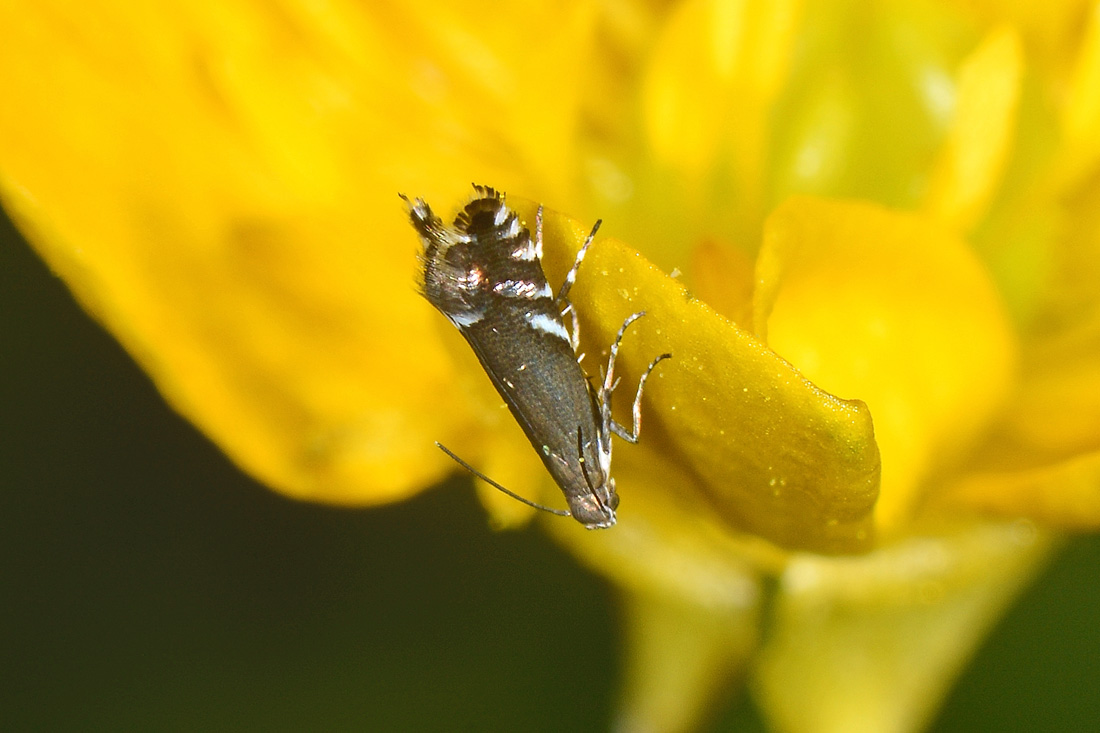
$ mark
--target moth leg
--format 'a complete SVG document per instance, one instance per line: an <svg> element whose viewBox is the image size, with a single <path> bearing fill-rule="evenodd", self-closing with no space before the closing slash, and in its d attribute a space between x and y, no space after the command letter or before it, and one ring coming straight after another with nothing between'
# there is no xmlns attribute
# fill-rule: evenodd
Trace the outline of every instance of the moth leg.
<svg viewBox="0 0 1100 733"><path fill-rule="evenodd" d="M663 360L671 357L671 353L665 353L655 358L649 365L640 380L633 405L632 415L633 419L633 432L628 432L625 427L614 421L611 422L611 430L618 436L631 443L637 443L640 435L641 421L641 403L644 385L653 369Z"/></svg>
<svg viewBox="0 0 1100 733"><path fill-rule="evenodd" d="M633 419L633 431L628 430L611 418L611 396L619 382L614 376L614 364L621 341L627 328L636 320L645 315L645 310L630 315L624 322L611 346L607 369L604 379L604 383L599 395L602 421L606 430L632 443L637 443L640 434L641 422L641 401L645 382L657 364L672 355L667 353L659 356L651 362L641 377L633 405L632 415Z"/></svg>
<svg viewBox="0 0 1100 733"><path fill-rule="evenodd" d="M614 366L622 339L627 328L635 321L645 315L645 311L640 311L633 314L626 319L620 328L611 346L606 371L604 374L604 383L601 392L601 396L605 395L610 399L610 394L614 389L616 382L614 379Z"/></svg>
<svg viewBox="0 0 1100 733"><path fill-rule="evenodd" d="M619 382L614 375L614 366L620 344L627 328L636 320L645 315L645 310L633 314L626 319L620 328L611 346L606 371L601 367L603 383L598 393L598 401L600 409L601 425L602 429L601 434L606 437L608 451L610 448L610 436L612 432L618 433L615 422L612 417L612 395Z"/></svg>
<svg viewBox="0 0 1100 733"><path fill-rule="evenodd" d="M580 345L579 328L579 323L576 311L571 302L566 301L565 307L561 311L563 316L568 314L571 320L570 329L570 343L575 354L578 354ZM577 358L578 364L583 358L584 354L579 354Z"/></svg>
<svg viewBox="0 0 1100 733"><path fill-rule="evenodd" d="M541 268L541 261L543 249L543 227L544 207L540 204L537 209L535 220L535 249L537 258Z"/></svg>
<svg viewBox="0 0 1100 733"><path fill-rule="evenodd" d="M602 223L602 220L597 220L578 253L574 263L568 273L556 299L556 303L560 306L564 303L573 284L580 266L598 230ZM540 213L536 220L538 226L541 227L541 206ZM539 240L541 243L541 229L539 229Z"/></svg>

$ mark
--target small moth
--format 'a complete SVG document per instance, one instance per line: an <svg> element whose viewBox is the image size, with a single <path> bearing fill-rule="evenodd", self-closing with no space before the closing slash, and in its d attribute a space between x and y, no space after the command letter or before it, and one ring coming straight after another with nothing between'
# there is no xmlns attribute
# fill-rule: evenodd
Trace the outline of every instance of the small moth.
<svg viewBox="0 0 1100 733"><path fill-rule="evenodd" d="M457 462L498 489L531 506L575 519L589 529L613 527L619 500L610 471L612 434L636 444L641 426L640 410L643 385L656 365L670 354L657 356L642 375L634 401L632 431L614 421L611 409L616 354L626 329L645 312L634 313L624 321L612 345L601 387L591 386L577 356L579 337L576 313L567 296L601 222L597 222L583 244L556 297L542 270L542 206L537 210L534 237L506 203L504 194L489 187L474 185L475 194L448 227L423 200L405 198L411 221L423 243L419 284L424 297L459 329L567 500L570 511L550 509L524 499L481 474L442 445L436 444ZM563 314L571 315L571 330L566 330Z"/></svg>

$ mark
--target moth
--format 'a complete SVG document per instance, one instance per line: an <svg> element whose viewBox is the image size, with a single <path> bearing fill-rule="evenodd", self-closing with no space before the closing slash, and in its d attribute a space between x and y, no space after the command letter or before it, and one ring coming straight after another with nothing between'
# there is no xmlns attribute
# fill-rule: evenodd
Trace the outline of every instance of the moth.
<svg viewBox="0 0 1100 733"><path fill-rule="evenodd" d="M422 199L405 198L410 219L423 244L418 283L423 296L458 328L565 497L570 510L551 509L522 498L476 470L441 444L436 445L468 470L510 496L537 508L576 519L589 530L614 526L619 499L610 471L613 435L637 444L641 425L641 401L644 384L655 367L671 354L662 354L653 360L641 377L634 401L632 430L621 425L612 418L611 399L618 382L614 377L615 360L625 331L646 312L635 312L624 321L611 347L601 386L593 387L578 361L579 335L576 313L568 297L582 262L602 222L596 221L556 296L542 269L543 239L543 208L537 209L534 237L506 202L504 194L489 187L474 185L474 195L447 226ZM568 313L572 327L567 330L563 319Z"/></svg>

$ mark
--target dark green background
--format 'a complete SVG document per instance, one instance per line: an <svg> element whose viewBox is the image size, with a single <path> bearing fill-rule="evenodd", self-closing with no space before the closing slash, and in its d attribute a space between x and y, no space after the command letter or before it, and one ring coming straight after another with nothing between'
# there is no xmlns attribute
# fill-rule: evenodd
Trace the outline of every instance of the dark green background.
<svg viewBox="0 0 1100 733"><path fill-rule="evenodd" d="M173 413L120 348L76 307L66 289L22 243L6 221L0 224L0 730L164 730L607 731L620 658L613 592L536 531L497 534L488 530L467 482L457 480L406 504L369 511L339 510L284 500L241 474L203 437ZM1077 539L1000 625L947 701L936 731L1100 731L1100 540ZM751 704L739 697L715 722L713 730L761 730Z"/></svg>

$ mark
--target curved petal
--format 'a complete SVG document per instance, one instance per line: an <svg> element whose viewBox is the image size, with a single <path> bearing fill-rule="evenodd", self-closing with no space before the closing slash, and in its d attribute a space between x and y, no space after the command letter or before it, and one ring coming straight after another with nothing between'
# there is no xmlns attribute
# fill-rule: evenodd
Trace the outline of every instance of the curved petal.
<svg viewBox="0 0 1100 733"><path fill-rule="evenodd" d="M1094 318L1044 343L1034 345L1027 356L1020 387L1002 421L1001 431L1009 436L1012 446L1008 451L1019 453L1015 457L1005 456L1000 465L1025 465L1100 450L1100 311Z"/></svg>
<svg viewBox="0 0 1100 733"><path fill-rule="evenodd" d="M1100 155L1100 6L1093 3L1089 9L1077 8L1077 15L1074 19L1075 33L1079 27L1081 14L1085 16L1084 31L1081 44L1073 61L1073 72L1068 86L1065 105L1061 109L1062 132L1066 137L1061 159L1064 169L1061 174L1065 184L1070 185L1088 177L1094 172ZM1064 43L1062 47L1074 47Z"/></svg>
<svg viewBox="0 0 1100 733"><path fill-rule="evenodd" d="M802 3L797 0L736 2L729 0L688 0L677 5L656 43L642 86L642 101L645 132L654 157L680 175L692 191L714 172L714 160L727 149L731 149L739 194L760 206L768 112L784 81L800 21Z"/></svg>
<svg viewBox="0 0 1100 733"><path fill-rule="evenodd" d="M987 37L962 65L956 93L956 111L943 149L934 168L924 204L929 211L964 230L970 229L985 212L1000 183L1012 146L1023 65L1021 42L1011 28L999 28Z"/></svg>
<svg viewBox="0 0 1100 733"><path fill-rule="evenodd" d="M526 19L548 29L544 42L532 48L510 19L477 3L437 11L486 19L477 36L417 5L400 8L235 2L204 4L92 2L77 6L45 2L0 10L6 33L0 52L0 198L29 239L80 300L132 353L175 407L213 438L234 460L269 484L297 497L348 503L385 502L417 491L454 467L431 444L457 436L456 450L494 426L483 418L486 392L455 388L467 365L449 327L417 296L413 282L417 244L396 197L398 190L451 202L464 195L471 177L507 187L563 181L575 106L562 93L547 107L539 79L584 59L563 49L583 44L591 12L588 4L548 4Z"/></svg>
<svg viewBox="0 0 1100 733"><path fill-rule="evenodd" d="M960 509L1008 518L1025 517L1046 526L1079 531L1095 531L1100 529L1100 452L1095 452L1043 467L1023 470L976 473L966 475L946 486L937 496L933 509L954 513Z"/></svg>
<svg viewBox="0 0 1100 733"><path fill-rule="evenodd" d="M615 370L622 378L617 420L629 425L627 408L641 372L655 356L669 351L673 356L660 365L646 385L643 435L639 446L624 445L616 453L616 473L623 498L622 518L637 512L658 526L697 526L701 516L718 517L729 528L758 535L786 547L841 553L867 547L872 540L868 522L877 494L879 457L865 405L839 399L818 389L754 338L691 297L679 282L666 276L625 245L613 239L599 239L589 252L571 295L581 315L582 348L590 374L605 360L608 347L627 315L644 309L647 315L627 331ZM562 215L546 212L546 262L551 281L559 283L589 228ZM614 539L593 539L597 546Z"/></svg>
<svg viewBox="0 0 1100 733"><path fill-rule="evenodd" d="M750 655L756 650L760 610L755 602L738 609L715 609L676 599L627 591L624 606L627 654L624 686L618 719L614 728L619 731L661 731L665 733L686 733L700 729L701 720L719 698L744 676Z"/></svg>
<svg viewBox="0 0 1100 733"><path fill-rule="evenodd" d="M976 34L972 22L955 9L934 3L905 2L892 4L889 11L868 12L866 5L841 3L807 4L806 19L799 30L789 78L770 121L769 205L774 205L795 194L863 198L894 206L918 205L928 177L927 165L940 148L949 123L955 84L954 74L968 39Z"/></svg>
<svg viewBox="0 0 1100 733"><path fill-rule="evenodd" d="M834 394L863 399L870 408L883 461L882 495L876 513L880 527L893 530L908 517L924 476L957 460L987 425L1011 387L1017 350L1006 313L986 272L963 240L950 230L926 219L863 203L796 198L779 207L768 221L758 263L753 325L775 351L794 363L808 378Z"/></svg>
<svg viewBox="0 0 1100 733"><path fill-rule="evenodd" d="M1075 530L1094 530L1100 527L1100 318L1093 318L1031 347L1023 370L1020 387L997 428L964 473L945 480L943 488L937 491L929 510L956 512L961 509L1006 517L1026 517L1049 526Z"/></svg>
<svg viewBox="0 0 1100 733"><path fill-rule="evenodd" d="M1049 552L1050 544L1030 523L978 525L935 536L910 539L859 558L798 557L781 577L770 634L754 676L754 690L762 708L776 729L798 733L849 733L920 730L977 643Z"/></svg>

